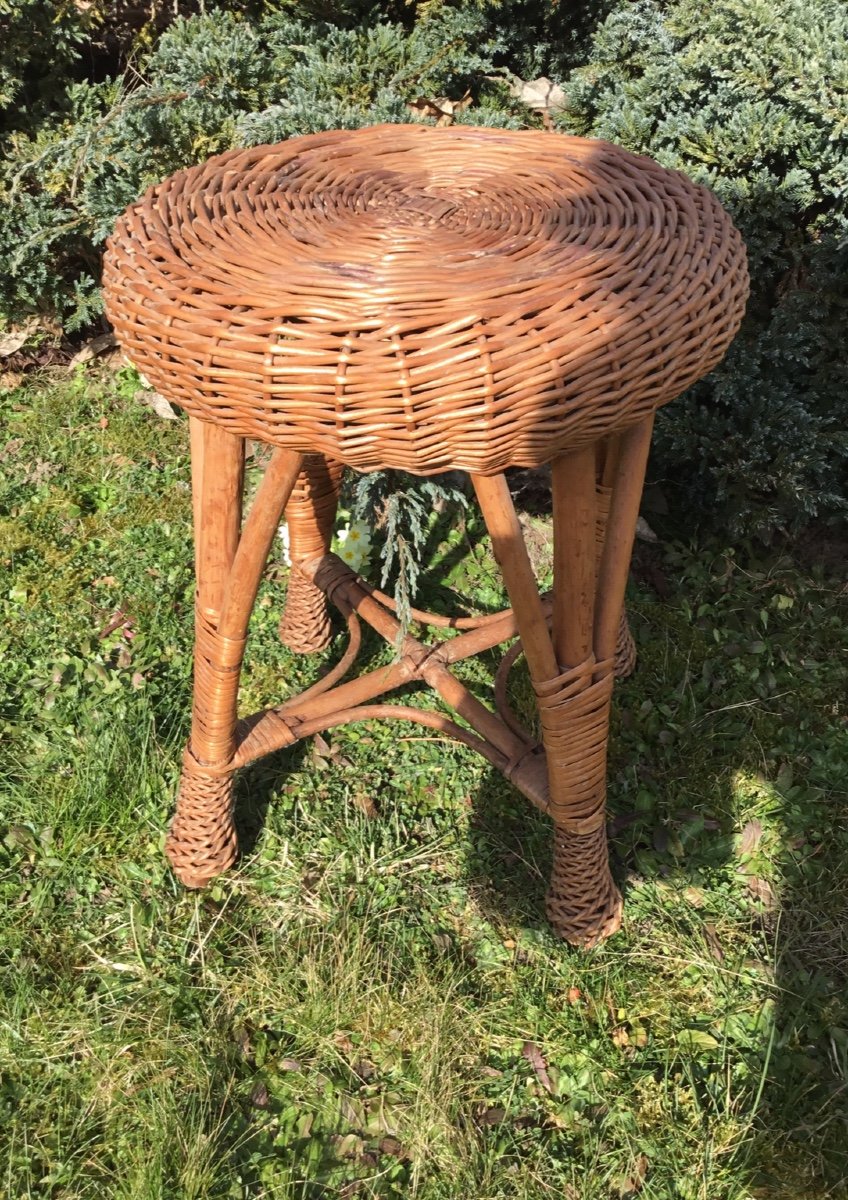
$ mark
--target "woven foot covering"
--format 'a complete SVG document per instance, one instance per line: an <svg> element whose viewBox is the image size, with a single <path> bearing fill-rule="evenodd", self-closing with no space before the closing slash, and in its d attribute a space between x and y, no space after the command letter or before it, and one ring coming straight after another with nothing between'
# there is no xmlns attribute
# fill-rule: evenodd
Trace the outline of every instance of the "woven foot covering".
<svg viewBox="0 0 848 1200"><path fill-rule="evenodd" d="M602 827L587 835L575 835L556 825L554 829L554 853L551 879L546 899L546 913L555 933L573 945L588 948L617 932L621 924L622 898L612 879L609 869L606 830Z"/></svg>
<svg viewBox="0 0 848 1200"><path fill-rule="evenodd" d="M237 844L233 820L233 775L226 767L234 751L236 704L240 668L245 648L245 641L221 637L198 602L195 613L194 705L191 744L185 752L176 812L169 831L165 850L179 879L188 887L201 887L230 866L236 857Z"/></svg>
<svg viewBox="0 0 848 1200"><path fill-rule="evenodd" d="M330 643L332 630L326 596L301 573L297 565L292 563L289 576L285 607L279 628L280 639L287 648L296 653L312 653L325 649Z"/></svg>
<svg viewBox="0 0 848 1200"><path fill-rule="evenodd" d="M609 715L613 681L613 661L599 662L592 657L581 665L535 687L548 765L550 811L555 827L555 848L552 878L546 909L555 932L574 945L587 947L616 931L620 924L621 899L609 872L605 828L606 767Z"/></svg>
<svg viewBox="0 0 848 1200"><path fill-rule="evenodd" d="M237 851L237 842L233 819L233 776L207 773L186 754L175 815L171 824L166 844L166 853L176 875L186 887L202 888L214 877L226 870L234 862Z"/></svg>
<svg viewBox="0 0 848 1200"><path fill-rule="evenodd" d="M310 455L305 460L303 469L285 511L289 534L289 553L291 565L285 608L279 630L281 641L291 650L298 653L312 653L326 648L331 638L331 624L325 594L300 572L298 564L320 556L329 550L344 464L328 460L319 455Z"/></svg>

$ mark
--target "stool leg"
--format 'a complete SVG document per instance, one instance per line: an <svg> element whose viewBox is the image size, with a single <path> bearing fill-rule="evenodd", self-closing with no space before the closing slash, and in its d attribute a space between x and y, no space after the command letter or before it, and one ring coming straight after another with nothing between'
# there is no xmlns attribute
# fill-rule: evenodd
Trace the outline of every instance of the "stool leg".
<svg viewBox="0 0 848 1200"><path fill-rule="evenodd" d="M178 878L188 887L201 887L233 862L237 848L232 808L233 770L228 768L236 749L237 696L248 621L271 542L303 459L300 455L278 449L268 468L242 533L241 522L244 458L244 440L216 426L192 421L192 475L195 521L196 604L194 691L191 737L185 753L176 809L165 850Z"/></svg>
<svg viewBox="0 0 848 1200"><path fill-rule="evenodd" d="M623 435L615 474L607 534L600 562L596 563L596 474L593 447L560 458L553 465L554 529L554 612L552 637L548 635L535 578L504 477L474 477L475 487L515 614L538 704L547 760L550 811L555 827L553 872L546 907L554 931L575 945L590 946L613 933L620 925L621 899L609 871L605 826L606 766L609 715L613 681L613 659L652 424L647 420Z"/></svg>
<svg viewBox="0 0 848 1200"><path fill-rule="evenodd" d="M618 438L611 438L600 444L599 469L596 490L596 561L600 562L606 534L612 488L611 484L618 455ZM622 608L614 657L614 677L620 680L628 678L635 669L637 658L637 648L629 625L626 608Z"/></svg>
<svg viewBox="0 0 848 1200"><path fill-rule="evenodd" d="M336 513L339 489L344 468L342 464L319 455L308 455L286 508L285 515L289 533L289 555L291 564L285 608L280 624L280 638L288 648L300 654L323 650L330 642L331 626L325 594L300 572L299 563L329 552Z"/></svg>

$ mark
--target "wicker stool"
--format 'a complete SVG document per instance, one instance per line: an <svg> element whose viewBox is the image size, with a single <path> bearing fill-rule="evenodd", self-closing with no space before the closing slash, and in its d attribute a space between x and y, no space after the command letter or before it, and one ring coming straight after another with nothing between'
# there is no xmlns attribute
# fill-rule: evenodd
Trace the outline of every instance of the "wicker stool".
<svg viewBox="0 0 848 1200"><path fill-rule="evenodd" d="M739 235L712 194L678 174L608 144L533 131L387 126L315 135L220 156L156 185L120 219L105 256L107 310L127 355L158 389L190 414L197 574L194 710L168 855L186 885L200 887L234 860L233 773L242 766L320 730L372 717L419 721L476 748L554 821L555 852L547 909L555 931L574 944L590 945L619 927L622 903L609 871L605 829L605 770L615 651L654 411L718 364L739 327L747 293L746 257ZM389 601L328 552L342 466L364 471L390 467L422 475L456 468L470 472L513 608L495 615L451 619L415 612L416 619L457 632L428 642L406 635L394 664L341 683L356 654L362 618L394 644L401 629ZM284 511L290 528L292 566L282 636L294 651L320 650L329 640L328 597L351 629L351 644L336 668L300 696L239 721L236 702L248 622L268 552ZM507 467L553 465L554 595L541 598L503 472ZM476 700L451 671L451 663L517 637L496 677L494 710ZM519 723L506 701L507 672L523 652L540 708L541 744ZM461 725L432 710L375 703L380 695L414 680L425 682L464 720ZM275 447L250 511L242 521L244 438Z"/></svg>

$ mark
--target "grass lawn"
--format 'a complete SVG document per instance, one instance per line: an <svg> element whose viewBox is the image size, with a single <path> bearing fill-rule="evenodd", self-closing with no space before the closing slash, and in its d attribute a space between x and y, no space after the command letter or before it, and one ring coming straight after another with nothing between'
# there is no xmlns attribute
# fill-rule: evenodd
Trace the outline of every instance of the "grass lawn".
<svg viewBox="0 0 848 1200"><path fill-rule="evenodd" d="M617 692L610 772L614 865L625 894L625 930L593 953L577 953L551 937L542 912L551 841L547 822L470 751L407 725L355 725L245 771L238 787L243 856L238 867L202 894L181 889L161 853L189 717L192 589L187 437L184 421L163 421L136 400L137 376L91 372L37 379L0 398L4 468L0 491L0 961L0 1190L11 1198L194 1198L453 1197L577 1200L821 1199L848 1195L848 758L845 588L832 569L671 541L646 553L631 585L630 612L641 664ZM495 606L503 597L480 525L444 513L434 528L425 604ZM261 590L245 674L246 708L303 688L327 660L290 656L276 638L286 571L272 565ZM485 692L495 658L464 665L465 678ZM528 689L518 673L515 704L528 706ZM387 651L367 641L370 660Z"/></svg>

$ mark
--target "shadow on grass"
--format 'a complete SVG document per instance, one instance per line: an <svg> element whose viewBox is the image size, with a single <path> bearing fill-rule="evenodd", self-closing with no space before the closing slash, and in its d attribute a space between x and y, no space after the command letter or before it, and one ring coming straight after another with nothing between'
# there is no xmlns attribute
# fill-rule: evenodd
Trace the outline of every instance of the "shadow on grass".
<svg viewBox="0 0 848 1200"><path fill-rule="evenodd" d="M603 953L634 963L643 948L660 949L671 925L685 926L694 957L710 959L714 975L729 981L719 991L741 1011L724 1011L711 1027L715 1050L688 1057L673 1044L651 1047L635 1067L661 1078L674 1062L689 1076L708 1123L718 1125L728 1115L748 1132L730 1151L750 1196L781 1200L828 1200L848 1194L848 1020L844 996L848 970L848 856L839 854L845 843L826 835L842 817L780 778L787 756L805 771L811 734L794 744L782 732L800 722L804 702L792 693L764 727L753 720L732 726L723 682L706 677L696 698L689 678L691 646L702 659L733 666L740 656L727 645L700 647L686 638L677 646L670 614L653 611L654 636L636 636L655 657L634 680L617 686L609 782L612 873L623 890L629 940L613 939ZM521 927L557 951L545 918L544 902L551 861L551 826L495 771L485 774L475 797L463 878L483 917L499 932ZM281 776L299 769L309 748L302 743L250 767L239 784L238 822L242 855L253 855ZM752 821L760 824L768 862L750 865L740 861L739 838ZM691 711L677 718L672 738L655 711L667 700L685 711L691 693ZM430 588L421 602L433 609L456 606L456 590ZM437 572L440 580L467 555L465 546L448 547ZM848 755L836 752L825 789L833 792L839 765ZM716 1097L722 1071L728 1079L727 1112ZM753 971L754 982L734 989L733 980ZM371 663L382 644L377 638L366 646ZM779 893L779 908L770 896L769 872ZM637 562L636 578L653 583ZM742 612L742 624L754 626L753 614ZM489 674L495 655L481 659ZM714 620L723 619L716 601Z"/></svg>
<svg viewBox="0 0 848 1200"><path fill-rule="evenodd" d="M707 1119L718 1122L722 1115L710 1077L722 1072L734 1079L736 1115L749 1123L749 1134L734 1151L738 1177L752 1190L744 1195L771 1200L829 1200L848 1195L848 1035L845 999L848 972L848 865L836 848L804 843L806 853L823 860L813 878L805 867L810 860L791 852L776 852L770 861L774 876L782 881L776 892L739 859L739 834L752 810L727 776L714 809L725 815L721 822L709 819L697 833L684 836L698 814L680 807L674 788L654 785L656 802L648 812L635 807L620 783L625 752L614 747L609 798L611 866L624 898L626 933L607 943L606 956L615 958L617 948L638 959L640 942L662 946L663 910L647 915L635 896L646 884L690 897L693 905L683 919L720 974L739 975L752 969L764 972L768 997L753 1022L729 1011L713 1029L722 1063L685 1062ZM494 771L488 774L475 800L465 878L483 915L505 937L519 927L542 936L549 932L544 907L552 850L552 825ZM705 882L728 870L738 876L738 890L751 893L748 915L735 914L737 937L727 918L701 907ZM763 749L754 731L736 745L737 776L759 780ZM771 831L790 847L798 847L797 823L784 817L785 803L774 813ZM665 1051L647 1050L643 1067L661 1080L670 1068ZM772 808L780 796L766 781L759 785ZM748 957L757 942L766 950L762 962ZM618 706L626 705L626 684L618 688ZM562 945L564 955L580 953ZM747 998L738 990L740 1009Z"/></svg>

